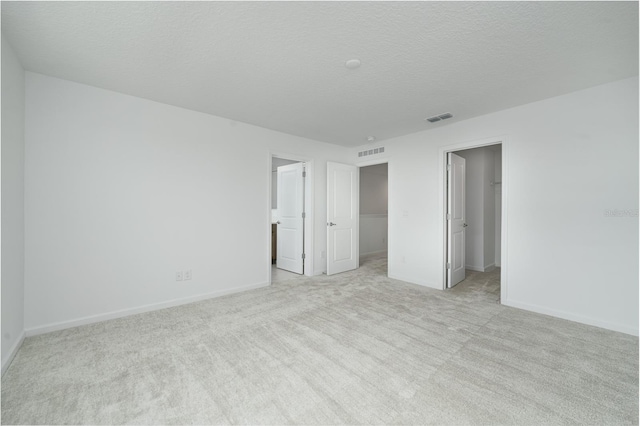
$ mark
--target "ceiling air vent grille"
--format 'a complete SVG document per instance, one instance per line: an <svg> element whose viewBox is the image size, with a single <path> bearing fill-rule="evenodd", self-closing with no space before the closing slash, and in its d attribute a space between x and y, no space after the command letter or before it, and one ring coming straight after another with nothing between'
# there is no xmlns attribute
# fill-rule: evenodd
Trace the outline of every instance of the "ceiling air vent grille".
<svg viewBox="0 0 640 426"><path fill-rule="evenodd" d="M426 118L425 120L429 122L434 123L443 120L448 119L453 117L453 115L452 114L447 112L448 113L443 113L438 115Z"/></svg>
<svg viewBox="0 0 640 426"><path fill-rule="evenodd" d="M385 148L383 147L378 147L380 148L376 148L358 152L358 157L362 157L379 154L384 153Z"/></svg>

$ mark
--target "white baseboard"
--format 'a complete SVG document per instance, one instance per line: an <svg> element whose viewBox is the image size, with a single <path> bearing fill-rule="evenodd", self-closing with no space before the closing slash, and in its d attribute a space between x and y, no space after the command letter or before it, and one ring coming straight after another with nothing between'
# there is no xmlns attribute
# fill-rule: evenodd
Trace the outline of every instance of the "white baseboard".
<svg viewBox="0 0 640 426"><path fill-rule="evenodd" d="M493 263L484 267L480 267L468 265L465 265L465 269L474 271L479 272L489 272L493 271L496 267L497 266Z"/></svg>
<svg viewBox="0 0 640 426"><path fill-rule="evenodd" d="M22 331L21 335L11 348L6 358L2 360L1 374L4 375L24 341L26 336L25 331Z"/></svg>
<svg viewBox="0 0 640 426"><path fill-rule="evenodd" d="M606 329L636 336L639 336L639 328L622 324L605 321L594 318L568 312L544 307L507 299L501 301L502 304L508 306L551 316Z"/></svg>
<svg viewBox="0 0 640 426"><path fill-rule="evenodd" d="M182 305L222 296L246 291L269 286L268 282L266 283L253 284L225 290L219 290L214 292L153 304L146 305L135 308L127 309L75 319L76 320L63 321L42 326L33 327L25 330L27 337L75 327L104 321L138 314Z"/></svg>
<svg viewBox="0 0 640 426"><path fill-rule="evenodd" d="M360 253L360 257L362 257L368 255L384 253L386 253L389 251L386 249L383 250L373 251L372 252Z"/></svg>
<svg viewBox="0 0 640 426"><path fill-rule="evenodd" d="M397 280L406 282L407 283L418 285L424 287L431 288L439 290L442 290L442 287L434 284L432 283L428 283L422 280L417 279L413 279L413 278L395 274L389 273L388 276L389 278Z"/></svg>

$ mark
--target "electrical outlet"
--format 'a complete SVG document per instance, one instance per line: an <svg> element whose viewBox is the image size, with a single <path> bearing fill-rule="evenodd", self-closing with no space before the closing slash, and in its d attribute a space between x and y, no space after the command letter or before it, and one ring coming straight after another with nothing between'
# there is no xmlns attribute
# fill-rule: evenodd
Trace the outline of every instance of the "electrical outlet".
<svg viewBox="0 0 640 426"><path fill-rule="evenodd" d="M186 270L184 270L183 273L184 280L191 280L192 278L192 270L190 269Z"/></svg>
<svg viewBox="0 0 640 426"><path fill-rule="evenodd" d="M181 271L177 271L176 274L176 281L182 281L183 279L183 272Z"/></svg>

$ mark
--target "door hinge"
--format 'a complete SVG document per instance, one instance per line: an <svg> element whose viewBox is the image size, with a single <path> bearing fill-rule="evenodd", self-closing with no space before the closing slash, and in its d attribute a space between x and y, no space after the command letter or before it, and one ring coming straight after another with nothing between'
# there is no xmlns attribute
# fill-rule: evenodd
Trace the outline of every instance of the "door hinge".
<svg viewBox="0 0 640 426"><path fill-rule="evenodd" d="M451 269L451 263L447 263L446 267L448 268L446 269Z"/></svg>
<svg viewBox="0 0 640 426"><path fill-rule="evenodd" d="M304 260L306 258L306 254L304 253L302 253L302 259Z"/></svg>
<svg viewBox="0 0 640 426"><path fill-rule="evenodd" d="M302 175L304 179L306 176L306 171L303 171Z"/></svg>
<svg viewBox="0 0 640 426"><path fill-rule="evenodd" d="M447 170L448 172L451 168L451 164L447 164Z"/></svg>
<svg viewBox="0 0 640 426"><path fill-rule="evenodd" d="M306 218L306 213L304 212L302 212L302 217L303 219Z"/></svg>
<svg viewBox="0 0 640 426"><path fill-rule="evenodd" d="M451 220L451 214L446 214L446 220Z"/></svg>

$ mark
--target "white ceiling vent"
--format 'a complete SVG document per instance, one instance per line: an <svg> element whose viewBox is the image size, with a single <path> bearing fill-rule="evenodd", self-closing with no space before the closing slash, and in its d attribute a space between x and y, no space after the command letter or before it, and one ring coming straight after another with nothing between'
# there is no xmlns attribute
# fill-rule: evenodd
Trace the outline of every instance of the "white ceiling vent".
<svg viewBox="0 0 640 426"><path fill-rule="evenodd" d="M385 148L383 147L378 147L380 148L376 148L358 152L358 157L362 157L384 153Z"/></svg>
<svg viewBox="0 0 640 426"><path fill-rule="evenodd" d="M447 112L448 113L443 113L435 116L426 118L425 120L429 122L434 123L443 120L448 119L453 117L453 115L452 114Z"/></svg>

